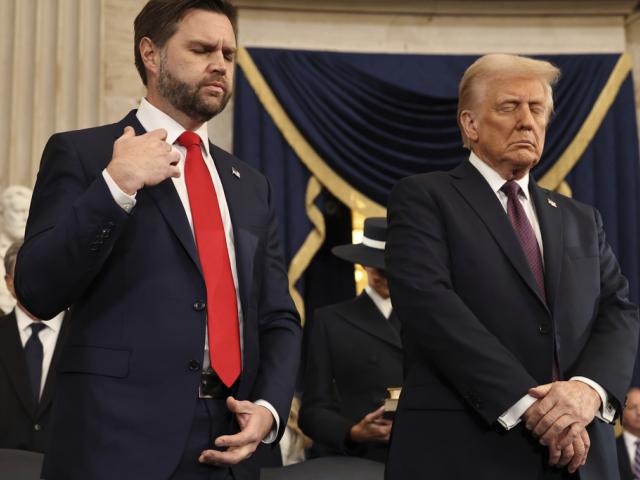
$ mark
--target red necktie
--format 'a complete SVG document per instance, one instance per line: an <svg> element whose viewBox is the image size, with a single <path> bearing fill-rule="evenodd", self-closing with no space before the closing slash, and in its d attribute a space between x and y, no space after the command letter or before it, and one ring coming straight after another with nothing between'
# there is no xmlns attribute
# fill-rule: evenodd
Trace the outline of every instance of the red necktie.
<svg viewBox="0 0 640 480"><path fill-rule="evenodd" d="M186 148L185 178L192 216L195 239L204 276L207 294L206 311L207 310L209 350L211 365L224 384L230 387L240 375L241 363L238 314L236 295L219 204L210 173L203 158L200 145L200 137L194 132L186 131L177 139L178 143Z"/></svg>

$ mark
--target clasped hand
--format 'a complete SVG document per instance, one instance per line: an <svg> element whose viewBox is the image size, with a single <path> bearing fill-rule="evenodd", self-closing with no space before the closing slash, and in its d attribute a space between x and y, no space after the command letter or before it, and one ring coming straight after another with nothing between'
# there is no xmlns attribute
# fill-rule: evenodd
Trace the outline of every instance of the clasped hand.
<svg viewBox="0 0 640 480"><path fill-rule="evenodd" d="M524 413L523 418L526 427L541 444L547 446L549 450L549 465L561 467L567 466L569 472L573 473L580 467L585 464L590 446L590 440L586 427L594 418L601 405L601 399L597 392L585 383L578 381L560 381L543 385L530 389L528 393L538 400Z"/></svg>

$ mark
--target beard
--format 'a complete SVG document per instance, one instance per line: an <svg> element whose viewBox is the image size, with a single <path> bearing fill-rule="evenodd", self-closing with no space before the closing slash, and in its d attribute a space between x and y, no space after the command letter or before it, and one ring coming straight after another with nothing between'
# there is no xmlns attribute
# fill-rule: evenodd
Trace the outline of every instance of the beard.
<svg viewBox="0 0 640 480"><path fill-rule="evenodd" d="M167 99L172 106L194 120L206 122L221 112L226 106L232 94L226 89L218 96L209 96L201 93L201 88L212 80L208 79L202 81L197 84L190 84L183 81L172 74L167 67L166 62L166 57L161 56L160 63L160 69L157 90L163 97ZM220 100L216 103L211 103L207 102L207 98Z"/></svg>

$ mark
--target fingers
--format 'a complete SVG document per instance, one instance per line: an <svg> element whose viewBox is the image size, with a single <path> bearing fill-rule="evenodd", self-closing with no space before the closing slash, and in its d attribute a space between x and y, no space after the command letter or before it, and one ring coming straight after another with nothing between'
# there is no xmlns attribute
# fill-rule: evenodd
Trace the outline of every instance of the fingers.
<svg viewBox="0 0 640 480"><path fill-rule="evenodd" d="M126 126L124 129L123 133L120 138L128 138L135 137L135 130L130 126Z"/></svg>
<svg viewBox="0 0 640 480"><path fill-rule="evenodd" d="M161 141L165 141L167 137L168 133L167 130L160 128L146 133L147 136L160 139ZM129 128L131 127L126 127Z"/></svg>
<svg viewBox="0 0 640 480"><path fill-rule="evenodd" d="M255 443L256 444L262 440L254 429L246 428L248 429L243 430L238 433L231 435L224 435L216 438L214 443L218 447L225 447L229 448L234 447L243 447L243 446Z"/></svg>
<svg viewBox="0 0 640 480"><path fill-rule="evenodd" d="M586 447L581 437L578 437L574 443L573 442L574 455L566 464L569 472L573 473L581 466L585 463L586 459Z"/></svg>
<svg viewBox="0 0 640 480"><path fill-rule="evenodd" d="M382 418L382 417L384 413L384 406L382 406L376 410L372 412L371 412L364 417L365 421L369 422L370 423L374 422L377 419Z"/></svg>
<svg viewBox="0 0 640 480"><path fill-rule="evenodd" d="M529 389L528 394L534 397L535 398L540 399L546 396L549 392L550 391L553 384L549 383L550 384L545 384Z"/></svg>
<svg viewBox="0 0 640 480"><path fill-rule="evenodd" d="M562 415L556 419L555 415L558 410L553 410L541 420L531 433L536 437L539 437L539 440L542 445L549 445L553 442L557 443L559 448L563 449L575 439L582 424L575 423L573 419L568 415Z"/></svg>
<svg viewBox="0 0 640 480"><path fill-rule="evenodd" d="M562 437L558 442L558 448L562 449L567 447L570 444L575 443L576 439L580 438L580 433L584 430L583 426L577 423L573 423L566 429L565 433Z"/></svg>
<svg viewBox="0 0 640 480"><path fill-rule="evenodd" d="M541 399L536 401L525 413L526 424L525 425L528 430L533 430L547 413L554 407L553 399L546 396Z"/></svg>
<svg viewBox="0 0 640 480"><path fill-rule="evenodd" d="M225 451L210 450L206 450L202 452L199 458L199 462L219 466L235 465L252 456L255 451L257 444L252 446L248 445L240 448L231 448Z"/></svg>

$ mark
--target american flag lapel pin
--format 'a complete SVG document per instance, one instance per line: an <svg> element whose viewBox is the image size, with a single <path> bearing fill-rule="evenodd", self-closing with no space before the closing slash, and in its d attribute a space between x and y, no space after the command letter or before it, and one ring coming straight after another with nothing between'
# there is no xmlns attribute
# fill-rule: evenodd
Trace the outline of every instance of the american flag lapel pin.
<svg viewBox="0 0 640 480"><path fill-rule="evenodd" d="M549 197L547 200L548 204L555 208L557 208L557 206L556 202L552 200Z"/></svg>
<svg viewBox="0 0 640 480"><path fill-rule="evenodd" d="M241 175L239 171L234 167L232 167L232 173L236 178L240 179L241 177Z"/></svg>

